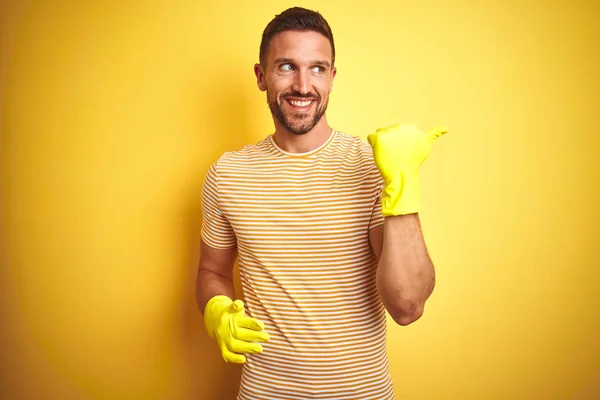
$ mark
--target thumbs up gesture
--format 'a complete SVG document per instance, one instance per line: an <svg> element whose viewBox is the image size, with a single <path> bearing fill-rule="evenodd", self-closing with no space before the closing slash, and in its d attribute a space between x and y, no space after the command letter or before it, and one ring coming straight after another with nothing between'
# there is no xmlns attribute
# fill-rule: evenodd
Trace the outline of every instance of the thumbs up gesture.
<svg viewBox="0 0 600 400"><path fill-rule="evenodd" d="M420 202L418 172L419 168L428 156L434 141L448 131L446 127L440 126L431 129L425 133L417 129L415 125L405 124L399 124L378 129L373 133L369 134L367 139L372 148L375 163L384 180L385 186L382 193L382 216L391 216L415 213L419 212L421 208Z"/></svg>

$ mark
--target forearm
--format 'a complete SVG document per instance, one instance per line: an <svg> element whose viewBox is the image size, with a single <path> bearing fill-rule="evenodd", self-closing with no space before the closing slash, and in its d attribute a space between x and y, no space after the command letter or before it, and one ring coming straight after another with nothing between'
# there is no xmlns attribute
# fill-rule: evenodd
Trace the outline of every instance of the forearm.
<svg viewBox="0 0 600 400"><path fill-rule="evenodd" d="M405 215L388 217L385 218L382 250L377 273L377 285L380 296L387 310L397 323L401 325L406 325L418 319L423 313L425 302L432 292L435 284L435 273L433 265L427 251L420 225L418 213Z"/></svg>
<svg viewBox="0 0 600 400"><path fill-rule="evenodd" d="M203 314L206 305L211 298L217 295L224 295L233 299L235 296L235 291L232 279L227 278L209 270L199 269L197 277L196 288L196 299L199 309Z"/></svg>

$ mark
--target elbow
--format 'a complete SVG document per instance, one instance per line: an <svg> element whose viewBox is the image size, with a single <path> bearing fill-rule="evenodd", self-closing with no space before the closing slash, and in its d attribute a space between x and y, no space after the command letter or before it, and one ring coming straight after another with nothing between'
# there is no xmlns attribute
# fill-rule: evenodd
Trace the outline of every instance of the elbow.
<svg viewBox="0 0 600 400"><path fill-rule="evenodd" d="M405 326L409 325L418 320L423 315L424 311L424 304L420 304L419 302L408 300L400 300L394 307L390 307L388 311L393 319L398 325Z"/></svg>
<svg viewBox="0 0 600 400"><path fill-rule="evenodd" d="M430 296L435 286L435 276L433 275L417 286L395 285L391 285L386 281L382 279L378 279L378 289L384 304L389 314L398 325L405 326L409 325L420 319L424 313L425 302Z"/></svg>

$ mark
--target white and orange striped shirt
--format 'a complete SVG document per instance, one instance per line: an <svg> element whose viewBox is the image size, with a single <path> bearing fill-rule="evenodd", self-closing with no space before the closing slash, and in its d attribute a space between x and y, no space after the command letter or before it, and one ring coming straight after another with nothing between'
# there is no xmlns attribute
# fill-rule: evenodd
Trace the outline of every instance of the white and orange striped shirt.
<svg viewBox="0 0 600 400"><path fill-rule="evenodd" d="M317 399L394 399L386 351L386 319L384 307L378 295L375 281L377 262L369 241L369 230L383 223L380 198L383 181L374 163L371 147L359 138L334 130L326 143L311 152L301 154L289 153L278 147L271 135L254 145L249 145L238 151L225 153L210 167L203 187L202 204L203 212L202 239L213 248L238 247L238 261L247 314L262 321L271 337L260 354L249 354L243 367L238 400Z"/></svg>

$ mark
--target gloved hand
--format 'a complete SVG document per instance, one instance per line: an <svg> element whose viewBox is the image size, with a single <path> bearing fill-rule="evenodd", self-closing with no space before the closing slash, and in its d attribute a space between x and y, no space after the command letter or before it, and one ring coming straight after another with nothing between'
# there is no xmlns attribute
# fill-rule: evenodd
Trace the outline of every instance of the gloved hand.
<svg viewBox="0 0 600 400"><path fill-rule="evenodd" d="M447 132L447 128L443 126L434 127L426 133L419 131L415 125L400 124L378 129L374 133L369 134L367 139L372 148L375 162L383 178L385 186L382 192L382 216L391 216L415 213L419 212L421 208L419 194L418 168L429 155L433 141Z"/></svg>
<svg viewBox="0 0 600 400"><path fill-rule="evenodd" d="M259 353L263 351L262 345L252 342L266 342L270 338L263 323L256 319L246 316L244 310L244 303L240 300L232 301L229 297L222 295L217 295L210 299L205 308L204 315L204 320L206 329L210 337L216 339L222 354L223 358L226 362L243 364L246 360L244 353Z"/></svg>

